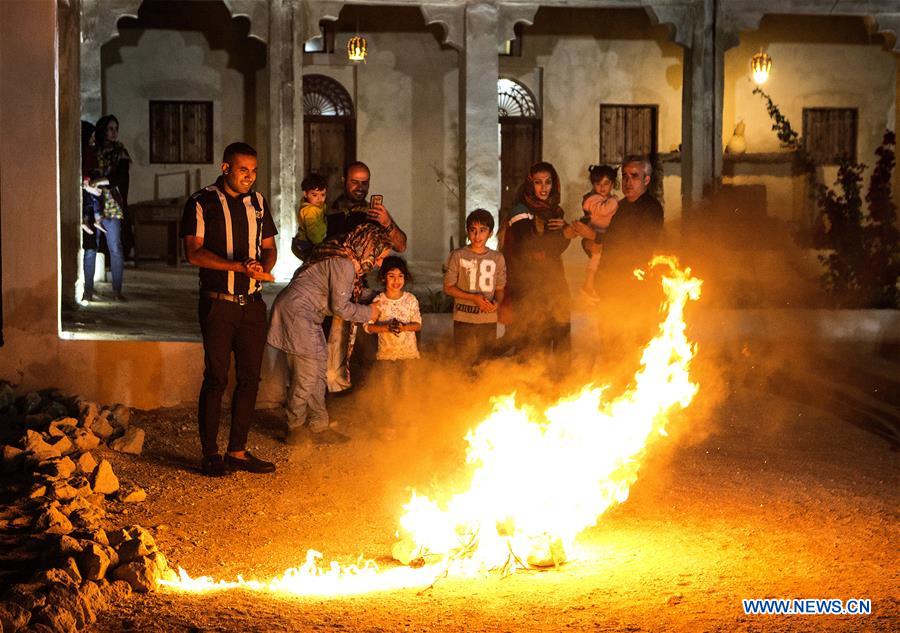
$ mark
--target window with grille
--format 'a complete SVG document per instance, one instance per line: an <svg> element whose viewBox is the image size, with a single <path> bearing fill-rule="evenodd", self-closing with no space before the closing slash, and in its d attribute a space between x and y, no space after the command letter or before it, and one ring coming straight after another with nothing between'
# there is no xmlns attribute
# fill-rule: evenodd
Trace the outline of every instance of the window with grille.
<svg viewBox="0 0 900 633"><path fill-rule="evenodd" d="M815 164L838 164L843 155L855 163L856 155L858 119L858 110L854 108L803 108L803 135L805 150Z"/></svg>
<svg viewBox="0 0 900 633"><path fill-rule="evenodd" d="M213 163L213 101L149 101L150 119L150 163Z"/></svg>
<svg viewBox="0 0 900 633"><path fill-rule="evenodd" d="M653 156L657 152L657 127L658 105L628 105L600 104L600 162L604 164L619 164L628 155Z"/></svg>

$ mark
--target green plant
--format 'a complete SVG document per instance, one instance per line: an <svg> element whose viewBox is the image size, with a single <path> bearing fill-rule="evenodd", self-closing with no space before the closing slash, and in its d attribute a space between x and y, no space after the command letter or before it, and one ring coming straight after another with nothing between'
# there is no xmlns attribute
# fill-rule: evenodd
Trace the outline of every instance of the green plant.
<svg viewBox="0 0 900 633"><path fill-rule="evenodd" d="M898 307L897 281L900 274L900 237L896 225L896 208L891 196L891 179L895 160L894 156L895 134L888 129L876 153L878 160L870 177L868 190L865 199L868 204L868 213L863 212L861 189L865 165L844 159L840 164L834 190L821 184L818 189L818 202L821 209L825 238L831 252L819 257L826 269L823 279L826 290L832 295L840 306L887 308Z"/></svg>
<svg viewBox="0 0 900 633"><path fill-rule="evenodd" d="M430 288L426 288L427 295L420 299L420 311L423 313L449 313L453 311L453 299L447 295L441 290L435 290Z"/></svg>
<svg viewBox="0 0 900 633"><path fill-rule="evenodd" d="M897 286L900 275L900 232L897 227L896 207L892 199L891 182L895 159L895 133L887 129L881 144L876 150L877 161L870 178L865 200L868 205L868 214L862 211L862 184L865 165L842 157L833 189L817 181L816 166L804 149L802 139L768 94L757 87L752 92L765 100L768 113L773 122L772 128L782 145L795 151L800 168L806 175L809 185L808 190L819 208L822 240L830 252L819 257L826 268L823 278L823 286L839 305L849 307L900 307L900 291Z"/></svg>
<svg viewBox="0 0 900 633"><path fill-rule="evenodd" d="M760 96L765 100L767 112L773 122L772 129L776 134L783 147L798 150L802 147L799 134L793 128L789 120L784 116L768 94L758 87L755 87L752 93Z"/></svg>

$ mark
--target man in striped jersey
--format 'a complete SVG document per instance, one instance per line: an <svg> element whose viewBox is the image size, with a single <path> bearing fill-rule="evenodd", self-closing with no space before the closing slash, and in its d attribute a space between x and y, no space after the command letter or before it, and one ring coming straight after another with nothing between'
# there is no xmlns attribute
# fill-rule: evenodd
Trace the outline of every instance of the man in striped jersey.
<svg viewBox="0 0 900 633"><path fill-rule="evenodd" d="M205 369L199 400L198 415L202 454L201 471L208 476L224 476L230 471L243 470L256 473L269 473L275 470L275 464L260 459L245 450L256 400L267 327L267 310L261 294L261 280L271 281L277 254L275 238L277 231L268 206L262 195L251 189L257 177L257 153L249 144L238 142L229 145L224 151L221 176L211 185L195 193L187 201L182 215L181 232L188 261L199 267L200 293L198 312L205 353ZM232 400L232 415L228 447L224 457L219 452L217 439L221 410L221 403L227 384L232 352L235 359L236 385Z"/></svg>

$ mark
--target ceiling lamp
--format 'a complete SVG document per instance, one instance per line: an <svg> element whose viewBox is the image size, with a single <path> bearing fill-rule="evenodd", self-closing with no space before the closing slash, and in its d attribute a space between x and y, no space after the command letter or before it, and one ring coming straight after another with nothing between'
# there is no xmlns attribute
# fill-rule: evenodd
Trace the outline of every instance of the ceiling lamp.
<svg viewBox="0 0 900 633"><path fill-rule="evenodd" d="M772 58L764 52L760 51L753 56L750 63L753 80L757 85L762 85L767 81L772 65Z"/></svg>
<svg viewBox="0 0 900 633"><path fill-rule="evenodd" d="M355 62L365 62L367 54L367 42L365 38L358 35L356 35L348 39L347 48L348 60Z"/></svg>

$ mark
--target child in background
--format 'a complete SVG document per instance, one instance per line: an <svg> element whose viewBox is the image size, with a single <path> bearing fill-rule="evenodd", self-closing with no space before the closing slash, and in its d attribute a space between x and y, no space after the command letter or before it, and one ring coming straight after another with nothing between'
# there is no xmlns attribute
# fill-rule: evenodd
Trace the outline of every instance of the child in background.
<svg viewBox="0 0 900 633"><path fill-rule="evenodd" d="M373 301L379 308L378 321L366 323L363 329L368 333L377 334L378 340L376 359L379 367L379 373L383 375L386 388L393 396L399 396L405 391L408 369L408 362L419 358L416 335L421 329L421 318L418 300L412 293L404 291L405 283L413 280L405 260L397 256L387 256L379 268L379 278L384 285L384 291L378 294ZM386 428L386 432L392 431Z"/></svg>
<svg viewBox="0 0 900 633"><path fill-rule="evenodd" d="M476 209L466 218L466 230L470 245L454 250L449 257L443 285L444 293L454 298L453 321L454 344L458 355L463 362L471 362L482 357L494 347L497 335L498 307L502 301L506 282L506 263L503 255L487 246L487 240L492 236L495 224L493 216L486 209Z"/></svg>
<svg viewBox="0 0 900 633"><path fill-rule="evenodd" d="M582 291L590 299L597 299L594 283L602 252L602 238L618 208L618 199L610 193L617 184L616 179L616 169L610 166L602 165L590 165L589 170L589 175L592 186L592 190L584 195L582 203L584 214L580 221L588 225L596 234L595 240L583 239L582 246L590 258Z"/></svg>
<svg viewBox="0 0 900 633"><path fill-rule="evenodd" d="M297 232L292 241L291 250L299 260L306 261L309 257L312 249L323 241L326 235L325 204L327 192L327 181L322 175L311 173L303 179L301 185L304 195L303 204L298 211L297 218Z"/></svg>

